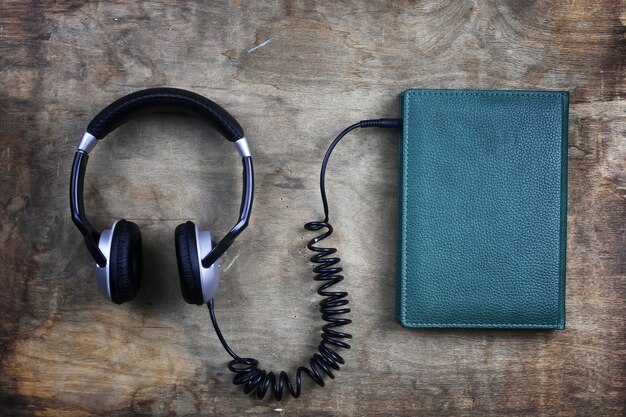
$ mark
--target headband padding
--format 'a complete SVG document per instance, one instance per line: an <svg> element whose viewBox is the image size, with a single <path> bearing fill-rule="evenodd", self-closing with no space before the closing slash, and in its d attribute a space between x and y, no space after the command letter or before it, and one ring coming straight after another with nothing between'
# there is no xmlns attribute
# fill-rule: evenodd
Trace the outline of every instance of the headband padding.
<svg viewBox="0 0 626 417"><path fill-rule="evenodd" d="M182 295L185 301L190 304L202 305L204 301L201 284L200 273L200 261L198 258L195 226L193 222L189 221L176 227L175 232L175 243L181 290Z"/></svg>
<svg viewBox="0 0 626 417"><path fill-rule="evenodd" d="M136 115L160 111L190 113L204 118L229 141L234 142L244 137L243 127L224 109L214 102L198 94L185 90L173 88L154 88L136 92L125 96L115 101L100 112L89 124L87 131L98 139L102 139L109 133Z"/></svg>
<svg viewBox="0 0 626 417"><path fill-rule="evenodd" d="M137 295L140 286L142 271L142 237L139 227L134 223L123 219L118 221L114 229L111 244L111 249L109 270L110 278L110 292L112 301L118 304L132 300Z"/></svg>

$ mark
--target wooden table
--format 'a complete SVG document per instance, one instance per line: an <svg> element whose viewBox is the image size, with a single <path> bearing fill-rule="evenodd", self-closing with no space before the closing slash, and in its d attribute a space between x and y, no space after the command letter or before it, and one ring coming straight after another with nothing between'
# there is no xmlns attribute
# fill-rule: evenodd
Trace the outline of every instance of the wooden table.
<svg viewBox="0 0 626 417"><path fill-rule="evenodd" d="M166 415L271 415L308 416L475 415L617 416L626 413L626 340L625 162L624 1L559 1L503 2L490 1L384 2L233 2L194 2L2 2L0 16L0 414L13 416ZM259 358L264 366L293 373L315 351L321 327L306 241L314 235L302 229L305 222L321 217L317 175L324 150L336 133L360 118L398 117L399 95L406 87L570 90L567 328L564 332L405 330L394 322L394 301L397 134L390 131L357 131L336 149L328 173L331 220L337 230L330 242L340 248L352 310L353 349L344 352L347 363L323 389L305 381L303 397L280 402L246 396L232 384L226 356L211 328L207 308L186 305L179 294L173 235L175 225L191 219L221 237L236 220L239 201L241 168L234 150L203 122L179 116L147 117L132 121L114 132L93 151L86 179L87 210L98 228L107 228L119 217L134 221L143 229L145 263L142 289L135 300L118 307L101 296L96 287L93 264L69 216L68 183L74 148L91 118L112 100L138 89L163 85L187 88L212 98L234 114L245 127L255 158L257 188L251 224L225 257L217 310L225 335L240 354Z"/></svg>

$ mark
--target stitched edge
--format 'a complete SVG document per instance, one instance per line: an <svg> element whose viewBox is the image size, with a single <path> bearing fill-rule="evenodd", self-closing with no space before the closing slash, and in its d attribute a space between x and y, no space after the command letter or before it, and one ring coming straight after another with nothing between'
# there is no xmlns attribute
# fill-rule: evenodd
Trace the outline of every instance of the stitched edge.
<svg viewBox="0 0 626 417"><path fill-rule="evenodd" d="M401 219L402 223L402 272L401 270L402 278L401 315L401 322L405 324L412 324L406 321L406 289L408 277L407 270L407 264L406 245L407 241L406 234L407 198L408 162L408 129L403 129L403 159L402 163L403 169L403 183L402 204L402 210L403 210ZM409 91L407 94L405 99L404 114L405 125L409 127L410 101L411 92Z"/></svg>
<svg viewBox="0 0 626 417"><path fill-rule="evenodd" d="M565 93L558 91L517 91L513 90L509 91L485 90L486 91L464 90L421 90L409 89L405 91L409 95L449 95L447 96L462 95L487 96L498 95L512 96L521 95L539 96L552 95L561 97Z"/></svg>
<svg viewBox="0 0 626 417"><path fill-rule="evenodd" d="M406 324L413 326L429 326L436 327L434 326L460 327L464 327L471 326L488 328L495 327L500 327L504 326L520 328L557 328L562 324L558 323L542 323L538 324L530 323L465 323L436 323L406 322Z"/></svg>
<svg viewBox="0 0 626 417"><path fill-rule="evenodd" d="M406 287L408 279L407 272L406 239L406 197L408 173L408 168L406 164L408 160L408 129L403 129L403 192L402 199L403 213L401 218L402 224L402 235L403 243L402 247L403 269L401 273L403 277L402 284L401 311L401 324L409 326L443 326L458 327L471 326L494 327L506 326L513 327L534 327L538 328L557 327L564 326L563 320L558 319L560 307L560 292L561 281L557 290L559 306L557 313L557 319L555 323L453 323L431 323L411 322L405 321L406 317ZM406 101L404 119L408 127L408 121L410 102L409 98L413 95L427 95L460 96L468 95L479 96L514 96L518 95L541 96L558 96L562 102L564 95L562 92L549 91L545 92L511 91L454 91L436 90L428 91L407 89L405 93L407 97Z"/></svg>
<svg viewBox="0 0 626 417"><path fill-rule="evenodd" d="M568 162L569 118L569 93L561 93L561 115L562 119L561 124L561 188L560 237L559 242L560 246L559 257L559 282L557 300L558 304L557 317L557 321L564 329L566 318L566 309L565 305L566 297L566 280L567 260L566 256L567 246L567 216L568 194Z"/></svg>

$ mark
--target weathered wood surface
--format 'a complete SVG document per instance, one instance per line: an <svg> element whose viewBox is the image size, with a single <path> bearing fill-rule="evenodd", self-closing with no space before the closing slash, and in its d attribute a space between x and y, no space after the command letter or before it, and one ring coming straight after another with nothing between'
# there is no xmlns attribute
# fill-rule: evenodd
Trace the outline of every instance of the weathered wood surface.
<svg viewBox="0 0 626 417"><path fill-rule="evenodd" d="M541 1L511 2L450 0L433 2L174 2L1 2L0 16L0 414L49 416L194 415L388 416L395 415L624 415L626 408L625 319L626 289L624 235L625 208L624 3L619 1ZM421 331L401 329L393 320L397 146L394 132L366 131L355 134L339 147L329 172L331 210L353 310L353 349L346 353L347 364L323 390L307 382L303 398L279 403L246 397L231 384L225 355L211 329L207 309L186 305L179 294L172 232L177 224L191 218L221 236L234 221L239 203L240 167L234 150L203 123L188 118L164 117L133 121L116 131L93 152L86 182L88 211L100 229L123 217L138 223L143 230L146 265L142 289L136 301L117 307L97 293L92 263L69 217L67 189L73 150L91 117L113 99L140 88L165 85L189 88L210 97L235 114L245 128L255 155L257 189L252 224L227 255L217 306L225 334L240 353L259 358L266 367L292 371L316 349L320 327L305 241L311 237L301 226L321 214L316 178L324 148L340 129L358 119L398 115L398 93L409 87L571 90L569 181L567 328L564 332L489 331Z"/></svg>

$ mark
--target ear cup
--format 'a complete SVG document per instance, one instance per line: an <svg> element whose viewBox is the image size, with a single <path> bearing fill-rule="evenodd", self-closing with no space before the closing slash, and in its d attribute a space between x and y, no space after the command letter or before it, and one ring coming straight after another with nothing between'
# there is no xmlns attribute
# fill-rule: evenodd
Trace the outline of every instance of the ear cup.
<svg viewBox="0 0 626 417"><path fill-rule="evenodd" d="M139 227L134 223L123 219L117 222L113 232L111 243L109 278L111 299L118 304L132 300L137 295L140 285L142 270L142 237Z"/></svg>
<svg viewBox="0 0 626 417"><path fill-rule="evenodd" d="M198 258L195 224L190 221L178 226L175 230L175 243L181 290L183 298L187 303L199 305L204 304L200 275L200 261Z"/></svg>

